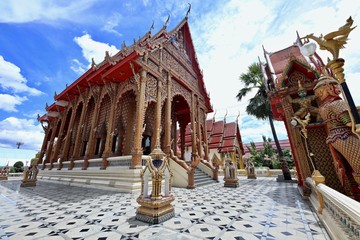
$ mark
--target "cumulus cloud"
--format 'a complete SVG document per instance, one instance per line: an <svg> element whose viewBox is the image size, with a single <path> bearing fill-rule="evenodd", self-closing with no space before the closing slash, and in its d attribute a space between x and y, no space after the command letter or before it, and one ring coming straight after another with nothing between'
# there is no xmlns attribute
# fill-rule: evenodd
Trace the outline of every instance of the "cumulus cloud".
<svg viewBox="0 0 360 240"><path fill-rule="evenodd" d="M43 93L39 90L35 88L30 87L27 85L27 81L24 77L20 72L20 68L14 64L5 60L0 54L0 86L2 89L11 91L15 93L26 93L32 96L37 96L42 94Z"/></svg>
<svg viewBox="0 0 360 240"><path fill-rule="evenodd" d="M40 124L36 122L32 119L24 119L13 117L8 117L0 122L0 147L14 148L16 143L20 141L24 143L23 148L29 149L40 150L44 135L43 130Z"/></svg>
<svg viewBox="0 0 360 240"><path fill-rule="evenodd" d="M74 40L82 49L82 53L85 59L90 63L91 63L91 59L94 58L95 62L99 63L103 61L105 56L105 51L109 51L110 56L114 55L119 51L114 45L110 45L106 43L96 41L92 39L91 35L87 34L87 33L80 37L75 37Z"/></svg>
<svg viewBox="0 0 360 240"><path fill-rule="evenodd" d="M4 94L0 94L0 110L3 110L9 112L17 112L16 105L21 105L24 101L28 100L27 97L22 97L15 95Z"/></svg>

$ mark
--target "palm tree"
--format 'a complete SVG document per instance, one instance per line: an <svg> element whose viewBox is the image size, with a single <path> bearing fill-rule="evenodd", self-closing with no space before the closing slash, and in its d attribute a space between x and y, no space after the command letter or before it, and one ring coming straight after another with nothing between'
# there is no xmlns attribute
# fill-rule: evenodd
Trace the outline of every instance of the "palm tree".
<svg viewBox="0 0 360 240"><path fill-rule="evenodd" d="M286 161L284 161L284 155L279 143L275 129L273 121L273 115L271 110L269 101L267 95L263 74L262 74L260 65L257 63L252 63L248 68L248 72L241 74L239 80L246 86L240 90L236 97L240 101L251 91L254 89L257 89L255 96L249 100L249 104L246 108L246 112L250 115L254 116L258 119L262 119L263 120L268 119L270 124L271 129L276 146L277 151L279 155L279 160L281 164L283 175L285 180L291 180L291 175L288 167Z"/></svg>

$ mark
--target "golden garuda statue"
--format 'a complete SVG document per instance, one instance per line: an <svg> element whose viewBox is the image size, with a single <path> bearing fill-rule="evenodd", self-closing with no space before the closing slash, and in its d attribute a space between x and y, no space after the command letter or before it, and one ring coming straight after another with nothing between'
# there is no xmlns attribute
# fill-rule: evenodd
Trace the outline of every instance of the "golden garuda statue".
<svg viewBox="0 0 360 240"><path fill-rule="evenodd" d="M312 34L309 34L301 39L305 39L305 43L309 42L309 39L312 39L317 42L321 50L328 50L333 56L333 60L338 59L339 57L339 50L342 49L347 42L349 33L354 29L357 27L351 27L353 23L353 19L350 17L346 20L346 24L342 26L336 31L331 32L327 34L324 36L320 35L320 37L317 37Z"/></svg>

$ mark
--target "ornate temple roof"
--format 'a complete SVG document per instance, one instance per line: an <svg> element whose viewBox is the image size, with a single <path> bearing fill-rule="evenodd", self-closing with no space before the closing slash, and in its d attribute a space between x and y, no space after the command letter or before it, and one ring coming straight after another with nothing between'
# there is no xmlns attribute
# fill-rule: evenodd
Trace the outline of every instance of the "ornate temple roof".
<svg viewBox="0 0 360 240"><path fill-rule="evenodd" d="M302 79L303 86L311 91L314 84L314 79L319 78L319 70L321 70L324 65L321 59L316 53L311 57L304 56L301 49L303 45L303 43L297 34L297 39L295 43L288 47L272 53L268 52L263 48L266 63L262 65L262 69L268 91L269 97L274 119L279 120L283 120L284 116L280 101L283 96L296 93L299 79Z"/></svg>
<svg viewBox="0 0 360 240"><path fill-rule="evenodd" d="M133 63L134 71L137 72L141 66L136 60L146 55L164 47L167 44L171 44L172 39L180 30L183 35L185 46L185 50L191 65L192 70L195 72L198 82L197 84L206 106L206 112L212 112L212 107L210 103L210 98L205 87L202 71L199 65L190 32L187 17L185 17L174 29L169 32L167 30L166 24L154 35L151 34L151 30L138 40L134 40L133 44L129 46L123 43L120 51L113 56L110 56L108 52L105 52L104 60L100 63L92 62L91 68L71 84L64 89L61 93L55 94L54 98L55 102L48 106L46 106L46 110L48 113L62 111L58 108L60 101L70 101L85 91L88 87L95 86L102 86L107 82L120 82L126 80L134 74L129 63ZM174 70L170 70L174 78L187 89L191 89ZM44 116L38 118L41 122L52 117L51 114L45 114Z"/></svg>

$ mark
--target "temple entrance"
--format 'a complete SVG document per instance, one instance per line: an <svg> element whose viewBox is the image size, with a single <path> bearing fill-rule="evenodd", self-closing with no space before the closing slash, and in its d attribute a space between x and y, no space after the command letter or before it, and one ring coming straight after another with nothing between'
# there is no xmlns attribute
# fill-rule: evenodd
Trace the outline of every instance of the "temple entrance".
<svg viewBox="0 0 360 240"><path fill-rule="evenodd" d="M151 152L151 136L147 135L143 135L142 142L143 155L149 155Z"/></svg>
<svg viewBox="0 0 360 240"><path fill-rule="evenodd" d="M185 159L185 131L186 127L190 121L190 107L184 97L180 95L176 95L173 99L172 104L172 114L173 112L172 121L172 139L175 139L174 140L171 147L176 155L178 153L177 144L178 142L182 143L180 145L180 159L186 160ZM179 127L180 131L180 133L178 137L176 133L177 131L177 127ZM176 138L179 137L179 139Z"/></svg>

